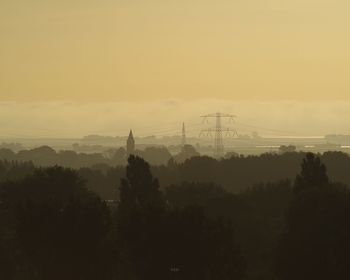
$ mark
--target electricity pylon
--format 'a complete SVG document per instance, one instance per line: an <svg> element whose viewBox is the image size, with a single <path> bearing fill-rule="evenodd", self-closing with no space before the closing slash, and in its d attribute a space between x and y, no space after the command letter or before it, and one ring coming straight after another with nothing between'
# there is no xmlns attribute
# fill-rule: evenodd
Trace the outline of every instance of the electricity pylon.
<svg viewBox="0 0 350 280"><path fill-rule="evenodd" d="M186 144L186 136L185 123L183 123L182 128L182 146L183 148Z"/></svg>
<svg viewBox="0 0 350 280"><path fill-rule="evenodd" d="M216 123L215 128L211 128L203 130L200 132L200 136L206 133L207 136L212 136L212 132L215 132L214 145L214 156L215 158L219 158L223 157L225 148L224 149L223 137L223 133L226 133L226 136L233 136L238 135L236 130L232 128L224 127L222 127L221 118L226 118L230 121L234 121L235 116L230 114L226 114L220 113L218 111L218 113L201 116L203 118L203 122L207 121L209 117L210 118L214 118L216 119Z"/></svg>

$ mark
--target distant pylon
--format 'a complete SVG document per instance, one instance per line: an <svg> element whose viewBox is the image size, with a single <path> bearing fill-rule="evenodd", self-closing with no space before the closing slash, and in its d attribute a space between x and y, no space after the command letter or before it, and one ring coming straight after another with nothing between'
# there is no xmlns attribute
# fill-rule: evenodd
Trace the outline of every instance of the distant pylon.
<svg viewBox="0 0 350 280"><path fill-rule="evenodd" d="M229 118L229 120L234 120L235 115L227 114L223 114L218 112L218 113L201 116L205 120L208 118L214 118L216 119L216 123L215 128L211 128L207 129L201 131L200 135L204 133L208 134L206 135L211 135L212 132L215 132L214 145L214 156L215 158L219 158L223 157L225 149L224 147L223 138L223 132L226 132L227 135L237 135L237 131L235 129L229 128L224 128L222 127L221 118Z"/></svg>
<svg viewBox="0 0 350 280"><path fill-rule="evenodd" d="M182 146L183 148L186 144L186 135L185 124L183 121L182 128Z"/></svg>
<svg viewBox="0 0 350 280"><path fill-rule="evenodd" d="M216 115L216 130L214 143L215 151L214 157L219 157L223 156L224 152L224 148L222 136L221 116L218 112Z"/></svg>

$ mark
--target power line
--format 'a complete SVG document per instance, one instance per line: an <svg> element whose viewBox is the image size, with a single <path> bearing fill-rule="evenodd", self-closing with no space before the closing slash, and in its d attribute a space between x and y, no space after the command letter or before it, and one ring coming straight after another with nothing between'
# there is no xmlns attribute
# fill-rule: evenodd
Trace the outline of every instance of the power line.
<svg viewBox="0 0 350 280"><path fill-rule="evenodd" d="M209 121L208 120L208 118L215 118L216 122L216 124L214 128L205 129L200 132L200 136L204 133L208 134L206 135L211 135L211 133L215 132L214 145L214 157L219 158L223 156L224 152L223 134L225 131L227 136L233 135L232 136L238 135L236 130L232 128L226 127L222 127L222 123L220 119L225 118L232 122L236 116L230 114L226 114L220 113L218 111L218 113L201 116L203 118L203 122Z"/></svg>

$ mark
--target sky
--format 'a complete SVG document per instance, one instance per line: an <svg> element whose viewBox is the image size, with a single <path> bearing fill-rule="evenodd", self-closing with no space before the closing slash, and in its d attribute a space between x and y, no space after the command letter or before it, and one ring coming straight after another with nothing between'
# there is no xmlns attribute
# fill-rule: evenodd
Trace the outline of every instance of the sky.
<svg viewBox="0 0 350 280"><path fill-rule="evenodd" d="M0 92L2 135L9 134L44 136L73 135L98 132L109 134L133 126L140 129L145 126L145 122L167 127L166 120L196 119L197 115L230 109L243 120L257 123L263 122L264 127L297 132L301 134L321 134L327 131L334 133L346 133L348 116L343 108L350 104L350 81L348 77L350 65L350 2L346 0L145 0L0 0ZM165 104L177 104L176 110L169 110ZM107 121L117 126L100 128ZM51 125L45 128L45 119L52 120ZM112 116L108 110L116 110ZM76 129L68 129L72 123Z"/></svg>

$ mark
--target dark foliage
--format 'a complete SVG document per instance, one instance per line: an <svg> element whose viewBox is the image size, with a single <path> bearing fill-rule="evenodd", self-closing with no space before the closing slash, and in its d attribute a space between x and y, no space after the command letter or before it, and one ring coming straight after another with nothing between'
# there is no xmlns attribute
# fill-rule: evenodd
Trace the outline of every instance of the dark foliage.
<svg viewBox="0 0 350 280"><path fill-rule="evenodd" d="M2 247L6 248L2 255L9 264L6 279L97 279L103 279L101 275L100 246L100 241L108 229L109 220L109 212L107 206L94 194L84 189L82 180L72 171L56 167L47 169L39 169L31 176L21 181L15 182L5 182L0 187L1 212L2 238Z"/></svg>
<svg viewBox="0 0 350 280"><path fill-rule="evenodd" d="M333 186L329 186L324 188L306 190L296 196L292 203L288 212L286 232L282 235L277 260L278 273L281 279L321 279L349 279L350 275L350 224L349 220L350 212L350 197L348 191L340 190Z"/></svg>
<svg viewBox="0 0 350 280"><path fill-rule="evenodd" d="M300 175L297 175L295 180L294 187L294 191L298 193L310 188L320 188L324 187L328 185L329 181L327 174L325 165L321 163L321 159L313 154L312 153L308 153L302 162L301 167L301 171Z"/></svg>
<svg viewBox="0 0 350 280"><path fill-rule="evenodd" d="M245 279L249 280L346 279L350 278L350 221L350 192L345 184L331 182L340 178L347 182L346 168L350 157L341 153L325 153L322 157L310 154L286 153L281 155L264 155L260 157L233 157L219 161L206 157L195 157L180 164L170 160L167 166L151 166L140 157L130 156L127 169L103 164L74 171L60 167L36 168L30 163L0 162L0 278L12 280L81 279L131 280L184 279ZM108 207L92 190L101 194L106 198L119 198L116 207ZM302 164L299 176L297 172L298 162ZM238 187L239 182L246 187Z"/></svg>
<svg viewBox="0 0 350 280"><path fill-rule="evenodd" d="M264 154L260 156L232 157L225 159L219 161L208 157L194 157L185 161L184 163L177 163L173 160L169 160L167 165L151 166L151 172L159 181L161 188L173 185L180 185L184 182L196 182L202 184L213 184L221 187L225 190L231 193L238 193L243 192L253 185L263 182L273 182L287 180L293 181L300 170L300 165L307 154L301 153L292 153L288 152L280 155L274 154ZM125 166L118 166L120 163L115 159L109 158L107 163L102 162L91 164L87 164L82 166L91 166L77 169L80 176L86 179L86 183L89 190L92 190L98 194L104 199L109 200L115 199L119 192L116 186L125 175ZM350 174L348 171L350 167L350 157L346 154L339 152L327 152L318 156L327 168L329 176L334 181L350 185ZM14 180L30 174L34 169L33 164L27 165L5 161L0 162L0 182L6 179ZM81 160L86 163L90 161ZM9 164L13 167L8 168Z"/></svg>
<svg viewBox="0 0 350 280"><path fill-rule="evenodd" d="M207 216L214 218L224 218L229 221L234 225L235 235L235 239L240 245L242 253L247 265L247 279L273 279L274 275L274 250L277 245L278 238L284 226L284 212L287 208L292 195L292 188L289 181L281 181L281 182L261 184L256 185L244 192L239 194L230 194L218 186L195 183L185 183L179 186L172 186L166 189L165 193L167 201L174 208L179 207L184 209L193 205L202 207Z"/></svg>
<svg viewBox="0 0 350 280"><path fill-rule="evenodd" d="M158 181L151 175L149 166L143 159L131 156L127 168L126 179L122 179L120 201L116 218L120 268L121 277L127 279L170 279L174 277L181 279L242 279L244 272L244 262L234 236L232 226L227 222L217 219L211 219L205 215L201 208L186 207L179 209L166 207L159 189Z"/></svg>
<svg viewBox="0 0 350 280"><path fill-rule="evenodd" d="M349 219L350 213L350 194L348 188L341 184L336 184L329 182L325 165L322 164L320 158L316 157L310 153L303 161L301 173L296 178L294 190L295 195L287 213L285 231L281 237L276 259L278 276L282 279L290 280L295 279L321 279L348 279L350 275L350 223Z"/></svg>

